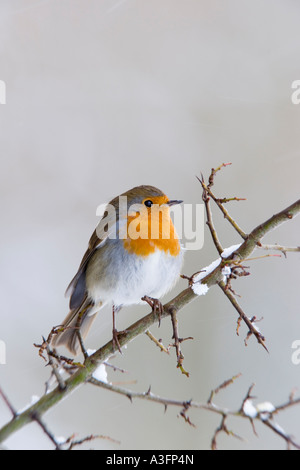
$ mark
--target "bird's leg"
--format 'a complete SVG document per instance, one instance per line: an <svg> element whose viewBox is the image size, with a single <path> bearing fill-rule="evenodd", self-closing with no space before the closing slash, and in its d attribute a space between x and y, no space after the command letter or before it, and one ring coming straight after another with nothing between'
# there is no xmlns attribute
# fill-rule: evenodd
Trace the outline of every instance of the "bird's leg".
<svg viewBox="0 0 300 470"><path fill-rule="evenodd" d="M82 354L83 354L85 360L87 360L89 356L85 348L82 336L79 328L76 332L78 341L79 341L80 346Z"/></svg>
<svg viewBox="0 0 300 470"><path fill-rule="evenodd" d="M153 313L154 313L158 314L159 324L158 323L159 327L161 323L161 317L164 311L163 304L157 299L150 297L146 295L147 296L142 297L141 301L142 300L148 303L149 305L152 309Z"/></svg>
<svg viewBox="0 0 300 470"><path fill-rule="evenodd" d="M83 355L85 360L87 360L88 356L88 354L85 348L83 340L80 329L82 324L83 318L83 316L86 311L86 309L85 309L79 313L78 316L75 328L78 341Z"/></svg>
<svg viewBox="0 0 300 470"><path fill-rule="evenodd" d="M121 354L123 354L122 353L119 341L118 336L120 333L117 331L116 326L115 313L116 315L117 310L114 304L113 305L112 309L113 325L113 331L112 329L113 337L112 339L113 343L113 349L115 350L117 345L117 347L118 349Z"/></svg>

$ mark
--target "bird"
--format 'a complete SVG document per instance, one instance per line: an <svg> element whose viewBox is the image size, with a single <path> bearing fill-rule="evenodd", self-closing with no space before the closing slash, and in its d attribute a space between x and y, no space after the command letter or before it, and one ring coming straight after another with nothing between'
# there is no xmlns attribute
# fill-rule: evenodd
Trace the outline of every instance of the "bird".
<svg viewBox="0 0 300 470"><path fill-rule="evenodd" d="M118 338L115 315L122 307L147 302L155 309L161 310L162 306L159 299L172 289L180 277L183 261L183 248L171 218L170 207L183 202L182 200L171 200L158 188L148 185L142 185L133 188L112 199L105 207L104 213L90 240L77 272L71 281L66 291L66 296L70 297L68 314L58 329L52 341L54 348L63 345L75 356L79 353L82 342L86 337L98 312L106 305L110 305L112 309L113 325L113 345L121 351Z"/></svg>

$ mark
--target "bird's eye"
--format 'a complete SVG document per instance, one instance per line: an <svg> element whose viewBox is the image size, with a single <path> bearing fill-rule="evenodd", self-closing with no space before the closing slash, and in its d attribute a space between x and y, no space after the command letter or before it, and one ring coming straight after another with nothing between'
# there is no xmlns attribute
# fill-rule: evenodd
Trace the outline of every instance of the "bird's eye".
<svg viewBox="0 0 300 470"><path fill-rule="evenodd" d="M147 207L151 207L153 203L151 200L146 200L144 203L145 206Z"/></svg>

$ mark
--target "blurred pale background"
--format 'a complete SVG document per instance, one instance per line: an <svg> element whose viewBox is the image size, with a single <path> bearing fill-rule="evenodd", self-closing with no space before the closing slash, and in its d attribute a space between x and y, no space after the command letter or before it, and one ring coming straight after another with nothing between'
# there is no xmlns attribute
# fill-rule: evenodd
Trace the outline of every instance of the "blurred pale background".
<svg viewBox="0 0 300 470"><path fill-rule="evenodd" d="M232 204L229 208L246 232L299 198L300 107L291 103L292 82L300 78L300 4L294 0L11 0L0 0L0 78L7 84L7 105L0 105L1 277L1 321L0 338L7 344L7 365L0 365L0 383L16 408L21 408L30 402L32 395L42 395L49 372L33 346L64 318L69 306L63 292L76 271L89 237L97 222L95 207L137 184L152 184L164 190L169 196L191 203L201 202L201 191L195 175L208 174L211 167L230 160L234 164L218 175L216 190L219 196L246 196L247 202ZM292 342L300 338L299 283L299 254L291 254L286 258L270 258L251 262L251 276L238 281L234 288L243 297L239 300L249 316L263 317L260 327L267 338L269 355L252 339L244 347L245 328L236 336L236 314L219 289L214 288L185 309L180 316L180 334L196 338L184 344L185 364L191 375L188 380L175 368L175 354L164 355L145 337L139 338L112 362L129 371L124 375L109 371L110 381L137 381L123 386L146 392L151 383L153 393L172 398L206 401L211 389L238 372L243 374L242 378L217 398L219 405L238 408L251 383L256 382L255 393L261 401L284 403L292 389L300 386L300 368L291 362ZM87 386L79 390L48 413L44 420L57 436L104 434L121 441L119 446L106 441L97 441L87 447L114 449L206 449L219 420L207 413L194 411L189 414L197 428L190 427L177 417L179 409L171 409L165 414L162 406L137 401L132 404L123 397ZM234 420L227 424L246 439L246 443L220 435L219 446L226 449L286 448L284 443L261 426L257 428L259 439L253 435L250 424ZM48 449L52 445L35 424L9 438L5 445L13 449ZM217 255L206 231L204 249L186 254L184 274L192 274L213 261ZM111 338L111 313L102 311L88 340L88 347L95 348ZM295 219L267 237L269 243L299 245L300 220ZM300 441L300 408L279 415L278 422ZM118 318L119 329L124 328L149 311L146 306L123 309ZM214 215L224 247L240 240L221 217ZM171 336L170 322L165 320L161 329L152 332L169 344ZM7 408L0 401L0 426L10 418ZM182 279L171 296L187 285Z"/></svg>

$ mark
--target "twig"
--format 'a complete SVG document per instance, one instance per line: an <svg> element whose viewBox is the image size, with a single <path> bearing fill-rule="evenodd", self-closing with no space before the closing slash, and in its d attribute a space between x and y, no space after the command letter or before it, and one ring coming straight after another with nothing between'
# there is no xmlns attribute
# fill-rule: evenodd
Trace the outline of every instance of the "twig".
<svg viewBox="0 0 300 470"><path fill-rule="evenodd" d="M220 426L217 428L213 436L211 443L211 449L214 450L218 450L217 443L217 438L219 434L223 432L230 436L234 437L242 441L243 441L243 438L232 431L230 431L227 427L226 423L227 415L224 415L222 418Z"/></svg>
<svg viewBox="0 0 300 470"><path fill-rule="evenodd" d="M231 165L233 164L230 162L226 163L223 163L218 167L216 169L212 168L211 171L211 173L209 177L209 187L213 186L214 184L214 180L215 176L221 169Z"/></svg>
<svg viewBox="0 0 300 470"><path fill-rule="evenodd" d="M242 198L234 197L228 198L224 197L226 198L220 198L216 199L216 203L217 202L221 204L228 203L228 202L237 201L237 202L241 201L245 201L246 199L247 198Z"/></svg>
<svg viewBox="0 0 300 470"><path fill-rule="evenodd" d="M207 402L209 404L211 404L215 395L219 393L222 390L226 388L230 385L243 374L240 373L227 380L215 389L211 391L210 396Z"/></svg>
<svg viewBox="0 0 300 470"><path fill-rule="evenodd" d="M167 353L165 354L169 354L169 352L167 348L162 344L160 340L156 339L153 335L148 329L145 333L149 338L152 341L158 346L161 351Z"/></svg>
<svg viewBox="0 0 300 470"><path fill-rule="evenodd" d="M220 199L215 196L210 188L214 185L214 180L216 173L225 167L231 165L231 163L224 163L216 169L212 168L209 178L207 187L202 177L202 181L198 178L202 186L203 190L205 190L208 196L212 198L219 208L223 214L225 219L227 219L240 236L244 239L246 239L247 235L239 226L229 214L227 210L223 207L223 203L226 203L232 201L242 201L246 199L234 197L232 198L224 198Z"/></svg>
<svg viewBox="0 0 300 470"><path fill-rule="evenodd" d="M229 212L225 209L223 205L220 201L220 199L216 198L211 189L207 188L207 191L209 195L214 201L217 205L223 214L225 219L229 222L236 231L244 240L247 238L247 234L243 231L234 219L230 216ZM237 199L240 200L245 200L243 199Z"/></svg>
<svg viewBox="0 0 300 470"><path fill-rule="evenodd" d="M78 440L74 440L72 435L67 441L66 441L64 445L69 444L70 444L68 448L65 450L73 450L74 447L76 447L80 446L85 443L88 442L98 439L102 439L107 440L113 443L120 445L120 441L118 441L108 436L102 435L91 435L84 438Z"/></svg>
<svg viewBox="0 0 300 470"><path fill-rule="evenodd" d="M242 405L240 409L240 413L241 412L245 413L244 412L245 405L248 400L251 400L255 398L256 397L252 396L252 392L255 386L254 382L249 388L247 394L243 400Z"/></svg>
<svg viewBox="0 0 300 470"><path fill-rule="evenodd" d="M106 361L104 361L103 364L108 367L112 368L114 371L115 372L117 371L122 373L124 374L128 373L128 371L119 367L118 367L113 364L111 364Z"/></svg>
<svg viewBox="0 0 300 470"><path fill-rule="evenodd" d="M62 450L62 447L60 443L58 442L57 441L55 437L49 430L38 414L33 413L32 418L41 428L43 431L54 445L55 446L55 450Z"/></svg>
<svg viewBox="0 0 300 470"><path fill-rule="evenodd" d="M191 426L192 427L196 427L194 423L193 424L189 416L187 416L187 411L190 409L191 405L191 400L190 400L186 402L185 402L183 407L179 414L179 416L183 418L185 422Z"/></svg>
<svg viewBox="0 0 300 470"><path fill-rule="evenodd" d="M222 281L218 283L220 287L226 296L237 311L239 315L239 318L243 320L249 328L249 332L247 336L246 341L250 338L251 334L255 336L259 344L261 344L268 353L268 350L265 344L265 337L255 328L254 323L256 318L254 317L251 321L247 316L233 295L226 287L225 283ZM239 321L238 326L239 327L240 326L240 322Z"/></svg>
<svg viewBox="0 0 300 470"><path fill-rule="evenodd" d="M274 423L270 420L262 420L263 424L269 428L276 434L278 435L285 440L288 445L292 445L294 447L298 450L300 450L300 446L292 437L285 433L285 431L275 423Z"/></svg>
<svg viewBox="0 0 300 470"><path fill-rule="evenodd" d="M3 391L0 386L0 394L3 400L9 409L14 418L15 416L16 418L17 413L13 406L12 405Z"/></svg>
<svg viewBox="0 0 300 470"><path fill-rule="evenodd" d="M172 322L173 330L174 347L175 347L177 358L177 366L185 376L189 377L189 373L184 369L183 364L184 357L182 353L180 345L183 340L183 339L179 338L178 331L178 322L176 312L175 310L171 309L170 313Z"/></svg>
<svg viewBox="0 0 300 470"><path fill-rule="evenodd" d="M296 247L290 247L282 246L275 244L274 245L258 244L258 248L262 249L263 250L278 251L282 252L285 257L287 256L287 252L300 252L300 246Z"/></svg>
<svg viewBox="0 0 300 470"><path fill-rule="evenodd" d="M291 395L289 401L277 407L276 408L276 413L280 412L281 411L285 410L293 406L300 404L300 398L296 399L292 398L294 397L292 396ZM272 413L275 414L275 412Z"/></svg>
<svg viewBox="0 0 300 470"><path fill-rule="evenodd" d="M203 189L202 198L203 201L205 205L206 213L207 217L207 221L206 223L209 228L212 238L219 255L221 255L223 251L223 249L217 235L216 229L215 228L213 222L212 214L209 201L210 201L210 199L208 193L208 188L205 184L204 180L203 175L201 175L201 179L197 177L196 177L201 184Z"/></svg>

